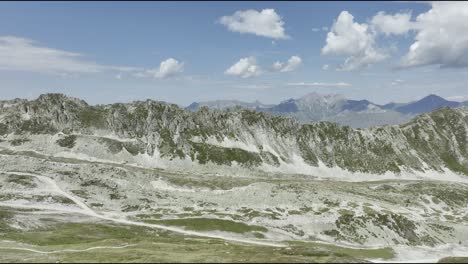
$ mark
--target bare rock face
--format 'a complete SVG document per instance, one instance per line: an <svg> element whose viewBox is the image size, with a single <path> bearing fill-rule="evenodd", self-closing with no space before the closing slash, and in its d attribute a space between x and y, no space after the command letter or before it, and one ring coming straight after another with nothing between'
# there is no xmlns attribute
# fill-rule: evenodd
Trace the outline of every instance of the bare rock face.
<svg viewBox="0 0 468 264"><path fill-rule="evenodd" d="M79 135L115 135L120 138L136 141L133 152L152 154L157 150L162 159L175 159L187 160L204 165L214 164L230 166L234 163L247 168L257 168L265 164L276 166L283 164L293 164L298 158L310 166L317 166L322 163L329 167L339 167L346 170L381 174L386 172L417 171L431 170L442 171L446 168L461 174L468 174L468 108L442 108L433 112L423 114L402 125L376 127L367 129L355 129L329 122L319 122L308 124L301 124L294 119L238 108L219 110L202 107L195 112L182 109L176 105L148 100L124 104L120 103L94 106L88 105L85 101L60 94L45 94L32 101L18 99L0 102L0 135L52 135L60 133ZM124 147L131 153L131 146L116 146L116 153ZM338 104L340 98L329 99Z"/></svg>

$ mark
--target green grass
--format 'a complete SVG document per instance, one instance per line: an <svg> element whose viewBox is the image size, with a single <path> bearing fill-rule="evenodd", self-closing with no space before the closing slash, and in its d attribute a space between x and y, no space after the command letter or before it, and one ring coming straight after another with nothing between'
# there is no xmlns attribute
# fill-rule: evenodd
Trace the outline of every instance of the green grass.
<svg viewBox="0 0 468 264"><path fill-rule="evenodd" d="M251 152L236 148L227 148L219 147L203 143L197 143L191 142L194 151L192 154L192 160L197 159L201 165L210 162L220 165L231 165L234 161L241 165L246 167L257 166L261 164L262 160L259 154Z"/></svg>
<svg viewBox="0 0 468 264"><path fill-rule="evenodd" d="M8 231L2 238L13 242L0 242L0 246L32 248L37 250L48 251L70 249L84 249L97 246L119 246L127 244L131 247L119 249L103 249L80 252L65 252L49 254L39 254L27 251L8 249L0 249L0 262L142 262L267 262L273 263L296 262L334 262L363 261L345 253L337 253L337 249L329 250L325 248L300 245L292 245L288 248L279 248L231 242L222 240L191 236L184 236L165 231L141 227L96 223L69 223L55 225L44 228L32 229L27 232L17 231Z"/></svg>
<svg viewBox="0 0 468 264"><path fill-rule="evenodd" d="M468 263L468 257L446 257L439 260L438 263Z"/></svg>
<svg viewBox="0 0 468 264"><path fill-rule="evenodd" d="M82 124L83 126L88 127L105 128L107 124L106 117L106 110L102 108L98 107L90 107L78 113L78 118Z"/></svg>
<svg viewBox="0 0 468 264"><path fill-rule="evenodd" d="M288 241L290 244L298 246L298 245L310 247L321 248L326 249L332 252L345 255L351 256L356 258L367 259L390 259L395 257L395 253L392 248L385 247L387 248L371 249L359 249L343 247L327 244L323 244L315 242Z"/></svg>
<svg viewBox="0 0 468 264"><path fill-rule="evenodd" d="M209 218L186 218L184 219L175 219L153 220L148 220L148 222L167 225L182 226L187 229L191 230L200 231L211 231L216 230L237 233L244 233L256 231L265 232L269 231L264 227L252 225L248 225L243 223L229 220Z"/></svg>

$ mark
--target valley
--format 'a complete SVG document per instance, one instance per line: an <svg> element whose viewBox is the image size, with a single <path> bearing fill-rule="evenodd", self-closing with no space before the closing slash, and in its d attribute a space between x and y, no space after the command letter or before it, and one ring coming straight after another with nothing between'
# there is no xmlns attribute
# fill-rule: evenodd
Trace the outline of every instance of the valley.
<svg viewBox="0 0 468 264"><path fill-rule="evenodd" d="M0 111L1 136L0 147L0 262L109 261L265 262L352 262L437 261L443 258L466 257L468 232L468 181L466 166L468 116L465 108L445 108L419 116L404 125L359 129L323 122L301 125L291 119L240 109L230 111L202 109L193 113L165 103L149 101L103 106L89 106L85 102L59 95L49 94L32 101L2 101Z"/></svg>

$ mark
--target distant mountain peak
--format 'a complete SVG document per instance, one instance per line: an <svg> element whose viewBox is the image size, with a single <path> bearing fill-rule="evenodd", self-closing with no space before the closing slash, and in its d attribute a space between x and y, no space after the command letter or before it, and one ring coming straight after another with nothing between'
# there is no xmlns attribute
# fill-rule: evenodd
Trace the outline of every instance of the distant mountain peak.
<svg viewBox="0 0 468 264"><path fill-rule="evenodd" d="M407 114L419 114L425 112L429 112L437 109L443 107L456 107L460 105L460 102L449 101L435 94L431 94L417 101L411 102L404 105L396 108L396 110L402 113Z"/></svg>
<svg viewBox="0 0 468 264"><path fill-rule="evenodd" d="M298 100L300 100L305 101L303 100L310 101L314 100L331 101L344 100L346 99L343 95L339 94L321 94L314 92L310 93L309 93L299 98Z"/></svg>

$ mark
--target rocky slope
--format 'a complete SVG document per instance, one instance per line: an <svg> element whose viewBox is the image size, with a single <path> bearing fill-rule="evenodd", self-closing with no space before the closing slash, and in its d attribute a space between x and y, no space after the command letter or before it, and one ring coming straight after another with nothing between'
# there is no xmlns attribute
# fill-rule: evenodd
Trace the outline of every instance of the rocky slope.
<svg viewBox="0 0 468 264"><path fill-rule="evenodd" d="M436 111L420 115L404 125L376 127L367 129L357 129L328 122L319 122L311 124L301 124L291 118L280 117L245 109L217 110L202 108L193 113L171 104L149 100L130 103L92 106L81 100L58 94L47 94L31 101L17 99L0 102L0 147L19 150L32 150L52 155L68 153L101 159L111 159L117 162L126 162L170 169L181 168L186 166L212 172L245 169L249 171L315 174L328 170L378 174L390 173L395 174L434 172L442 173L448 169L455 173L468 175L468 109L463 107L457 108L442 108Z"/></svg>

